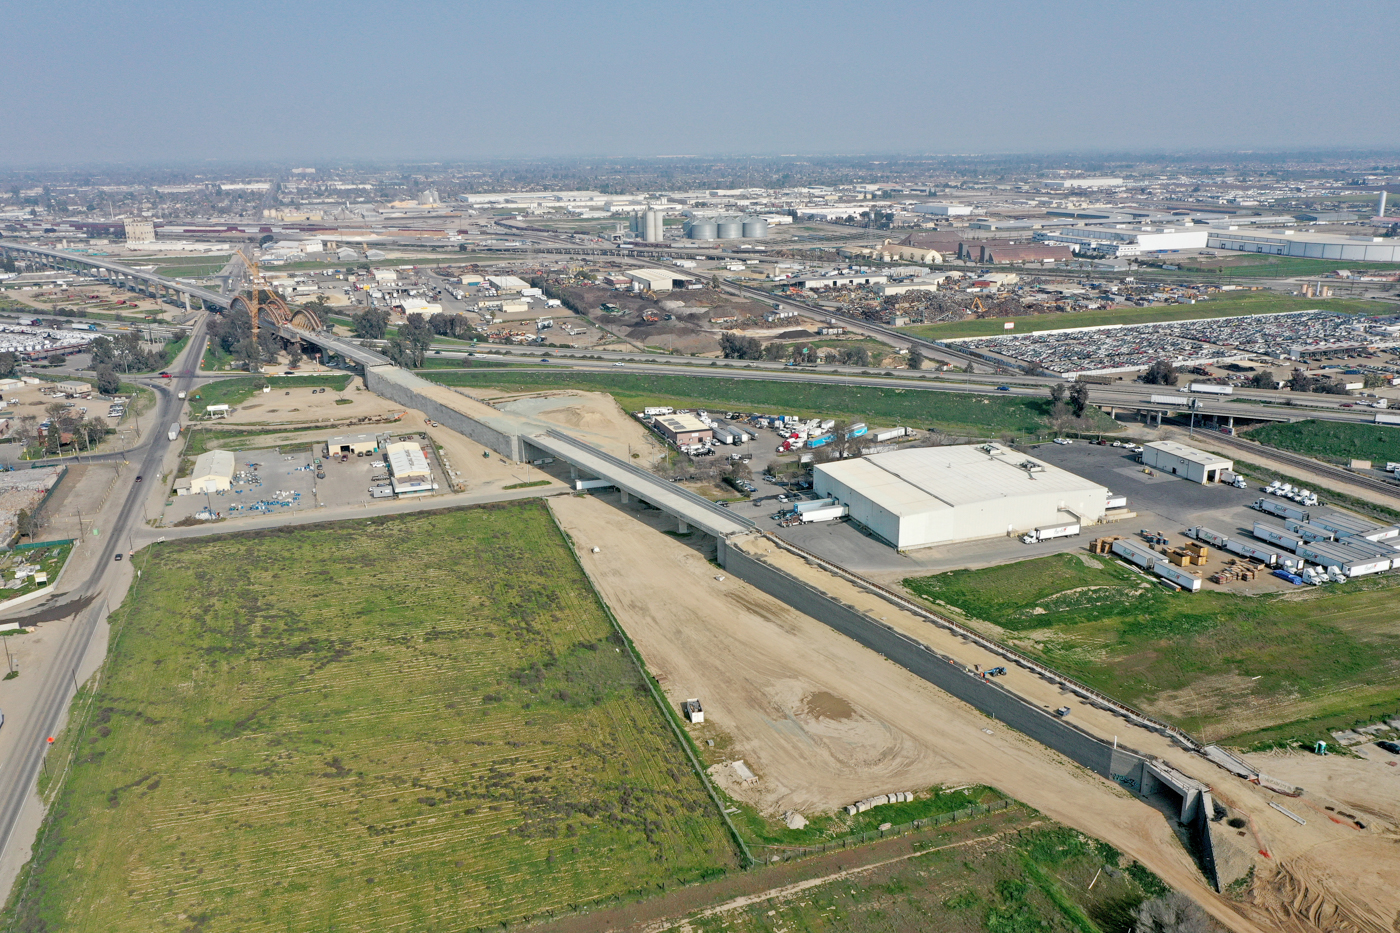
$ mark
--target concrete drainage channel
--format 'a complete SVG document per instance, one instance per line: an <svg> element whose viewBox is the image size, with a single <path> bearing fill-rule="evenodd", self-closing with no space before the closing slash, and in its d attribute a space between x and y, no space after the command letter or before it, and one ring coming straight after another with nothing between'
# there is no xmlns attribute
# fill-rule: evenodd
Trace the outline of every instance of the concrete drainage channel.
<svg viewBox="0 0 1400 933"><path fill-rule="evenodd" d="M1112 746L1092 734L1024 700L1020 696L970 672L961 663L835 599L785 571L732 546L725 549L725 569L738 578L823 623L1008 726L1143 797L1161 795L1180 801L1178 820L1189 827L1199 865L1210 885L1219 890L1212 843L1208 827L1215 808L1208 787L1158 761L1124 746Z"/></svg>

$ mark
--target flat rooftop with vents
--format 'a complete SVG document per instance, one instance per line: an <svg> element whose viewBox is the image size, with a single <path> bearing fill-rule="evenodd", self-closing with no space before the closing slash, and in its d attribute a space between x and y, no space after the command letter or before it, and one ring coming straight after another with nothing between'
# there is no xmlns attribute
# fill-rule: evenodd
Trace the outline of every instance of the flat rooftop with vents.
<svg viewBox="0 0 1400 933"><path fill-rule="evenodd" d="M1107 507L1108 489L1077 475L998 444L906 449L855 459L816 465L814 472L815 493L848 505L850 518L896 549L906 550L1026 532L1038 527L1075 522L1085 525L1101 522Z"/></svg>

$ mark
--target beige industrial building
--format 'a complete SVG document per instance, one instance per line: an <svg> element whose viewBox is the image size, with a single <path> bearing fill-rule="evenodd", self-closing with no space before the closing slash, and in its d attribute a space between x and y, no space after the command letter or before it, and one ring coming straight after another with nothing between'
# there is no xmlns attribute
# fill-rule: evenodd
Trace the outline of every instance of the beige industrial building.
<svg viewBox="0 0 1400 933"><path fill-rule="evenodd" d="M689 283L696 281L693 277L677 272L672 272L662 269L647 268L627 270L625 274L634 291L650 290L654 292L685 288Z"/></svg>
<svg viewBox="0 0 1400 933"><path fill-rule="evenodd" d="M686 446L700 443L713 437L713 430L696 416L681 413L656 417L655 426L665 438L677 446Z"/></svg>
<svg viewBox="0 0 1400 933"><path fill-rule="evenodd" d="M411 441L402 441L389 444L386 449L392 488L396 497L418 496L431 494L436 488L432 479L431 466L419 443Z"/></svg>
<svg viewBox="0 0 1400 933"><path fill-rule="evenodd" d="M378 450L380 445L380 436L375 434L356 434L330 437L326 443L326 452L328 457L343 453L349 453L357 456L374 452Z"/></svg>
<svg viewBox="0 0 1400 933"><path fill-rule="evenodd" d="M1180 476L1193 482L1202 484L1221 482L1223 472L1233 470L1233 464L1231 460L1172 441L1158 441L1145 444L1141 457L1143 465L1161 472Z"/></svg>
<svg viewBox="0 0 1400 933"><path fill-rule="evenodd" d="M188 480L190 494L212 493L231 489L234 466L234 454L225 450L212 450L198 456Z"/></svg>
<svg viewBox="0 0 1400 933"><path fill-rule="evenodd" d="M833 498L848 507L850 519L900 551L1022 533L1047 526L1074 523L1092 525L1102 521L1107 507L1107 488L1001 445L988 444L902 450L817 465L813 471L816 495Z"/></svg>

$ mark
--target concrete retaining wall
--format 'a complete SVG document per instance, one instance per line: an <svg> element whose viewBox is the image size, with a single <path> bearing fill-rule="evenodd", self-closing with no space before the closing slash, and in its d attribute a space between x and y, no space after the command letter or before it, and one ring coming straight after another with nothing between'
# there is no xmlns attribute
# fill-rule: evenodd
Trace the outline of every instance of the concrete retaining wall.
<svg viewBox="0 0 1400 933"><path fill-rule="evenodd" d="M523 459L520 436L504 433L414 391L410 380L404 380L401 370L393 366L381 368L395 370L398 378L394 380L386 378L379 367L368 367L365 371L365 384L370 391L410 408L420 410L429 418L517 462Z"/></svg>
<svg viewBox="0 0 1400 933"><path fill-rule="evenodd" d="M1111 780L1120 781L1135 790L1140 787L1143 758L1124 748L1116 749L995 684L980 677L899 632L886 627L781 570L756 559L735 547L723 549L723 565L729 572L784 603L824 623L965 702Z"/></svg>
<svg viewBox="0 0 1400 933"><path fill-rule="evenodd" d="M1128 748L1112 746L976 674L909 637L886 626L778 568L757 559L735 547L721 545L718 561L729 573L799 611L827 625L981 711L1106 778L1120 784L1138 794L1144 793L1145 785L1160 783L1155 775L1149 775L1149 760ZM1218 889L1214 852L1208 822L1211 816L1208 793L1203 805L1198 801L1187 815L1199 861L1208 881Z"/></svg>

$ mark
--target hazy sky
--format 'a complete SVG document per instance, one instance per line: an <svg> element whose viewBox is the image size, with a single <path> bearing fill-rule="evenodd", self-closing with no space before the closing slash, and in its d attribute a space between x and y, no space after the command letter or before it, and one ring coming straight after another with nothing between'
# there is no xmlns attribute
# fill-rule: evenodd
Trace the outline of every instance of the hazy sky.
<svg viewBox="0 0 1400 933"><path fill-rule="evenodd" d="M0 165L118 161L416 159L591 155L1043 152L1336 147L1400 148L1400 92L1393 65L1400 48L1400 1L1226 2L1059 0L927 2L528 2L467 2L184 0L175 3L0 0L6 90L0 100Z"/></svg>

